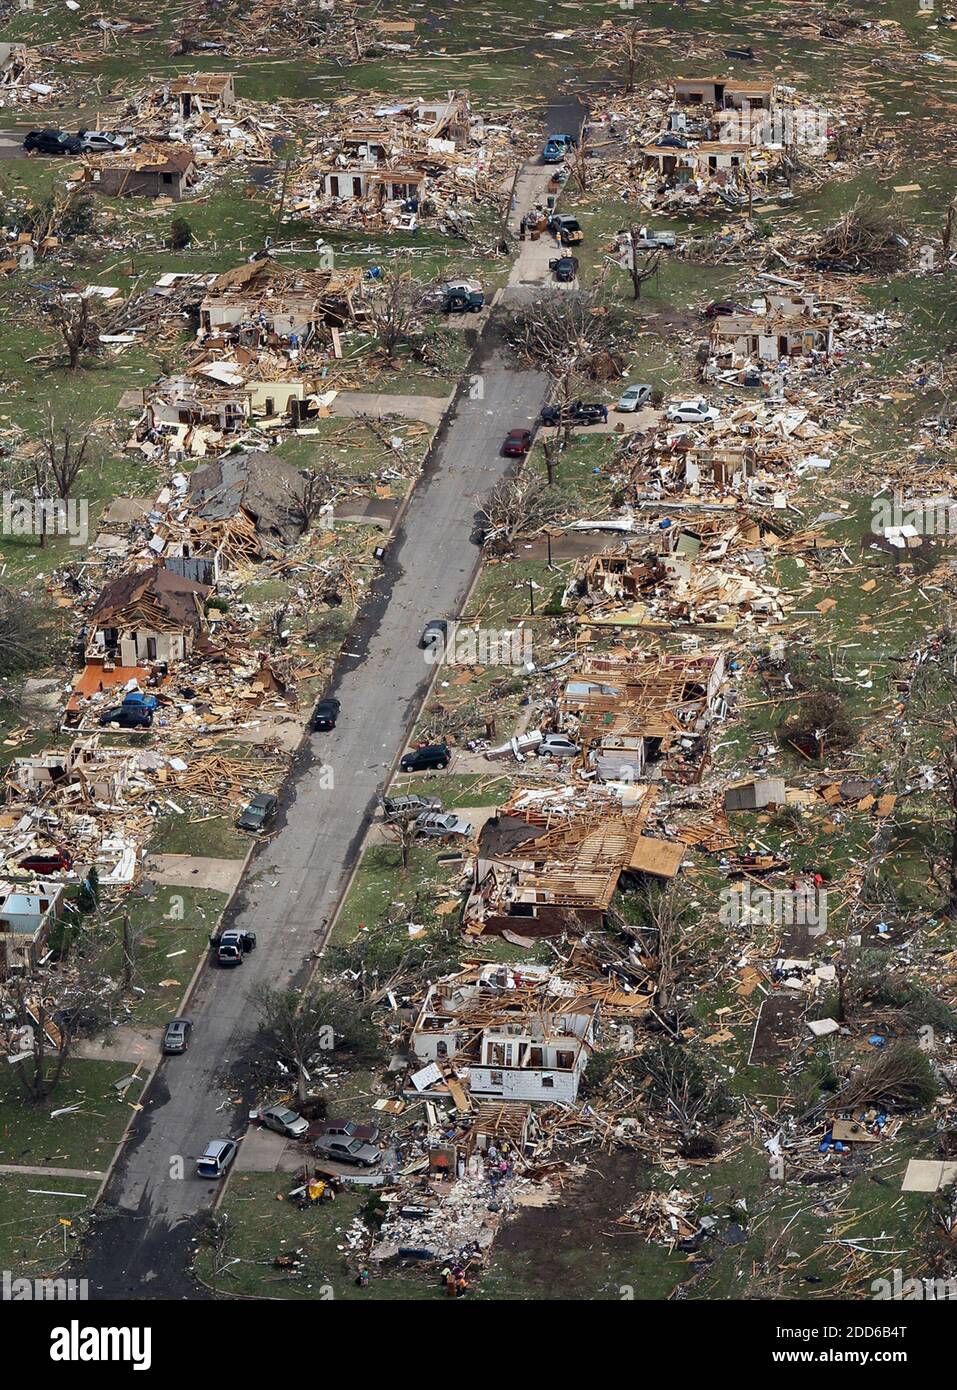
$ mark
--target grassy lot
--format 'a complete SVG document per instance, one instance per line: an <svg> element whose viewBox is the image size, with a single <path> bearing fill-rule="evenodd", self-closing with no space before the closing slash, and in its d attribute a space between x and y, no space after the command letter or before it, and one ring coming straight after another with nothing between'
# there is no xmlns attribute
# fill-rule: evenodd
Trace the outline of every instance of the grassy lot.
<svg viewBox="0 0 957 1390"><path fill-rule="evenodd" d="M123 969L122 920L128 910L134 949L134 986L146 992L132 1000L130 1023L137 1026L150 1026L166 1021L172 1016L199 960L208 954L208 939L228 901L228 894L209 890L174 887L158 887L150 899L130 898L105 919L115 938L115 945L102 962L102 969L116 978L121 978Z"/></svg>
<svg viewBox="0 0 957 1390"><path fill-rule="evenodd" d="M96 1181L73 1178L50 1180L31 1175L0 1174L0 1266L17 1277L48 1275L64 1262L63 1229L60 1219L72 1221L67 1238L68 1256L73 1254L74 1238L83 1233L90 1204L97 1190Z"/></svg>
<svg viewBox="0 0 957 1390"><path fill-rule="evenodd" d="M443 850L414 846L410 853L408 871L403 875L400 850L394 845L374 845L366 849L359 864L330 939L339 942L350 941L364 926L376 923L388 912L401 906L413 913L414 920L427 921L433 904L457 895L461 878L461 863L445 867L439 863Z"/></svg>
<svg viewBox="0 0 957 1390"><path fill-rule="evenodd" d="M10 1067L0 1081L0 1163L30 1166L63 1167L97 1171L105 1170L131 1115L129 1104L121 1098L112 1084L133 1070L128 1063L73 1059L67 1062L59 1085L51 1098L37 1106L27 1100ZM78 1106L70 1113L51 1118L51 1110Z"/></svg>
<svg viewBox="0 0 957 1390"><path fill-rule="evenodd" d="M158 823L148 845L148 853L196 855L213 858L234 859L244 858L250 847L249 837L236 830L230 817L216 816L194 817L172 813Z"/></svg>

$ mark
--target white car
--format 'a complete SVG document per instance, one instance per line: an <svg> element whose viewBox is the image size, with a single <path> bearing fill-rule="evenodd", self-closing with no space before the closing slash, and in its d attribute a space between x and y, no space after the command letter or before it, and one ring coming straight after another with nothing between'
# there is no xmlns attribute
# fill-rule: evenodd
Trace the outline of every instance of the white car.
<svg viewBox="0 0 957 1390"><path fill-rule="evenodd" d="M695 399L676 402L669 406L666 413L668 420L689 423L705 423L716 421L719 417L720 413L717 408L708 404L703 398Z"/></svg>
<svg viewBox="0 0 957 1390"><path fill-rule="evenodd" d="M543 757L575 757L580 751L580 747L573 740L562 734L552 733L544 736L536 751L537 755Z"/></svg>
<svg viewBox="0 0 957 1390"><path fill-rule="evenodd" d="M618 412L636 412L649 402L653 389L650 384L629 384L622 393L615 408Z"/></svg>

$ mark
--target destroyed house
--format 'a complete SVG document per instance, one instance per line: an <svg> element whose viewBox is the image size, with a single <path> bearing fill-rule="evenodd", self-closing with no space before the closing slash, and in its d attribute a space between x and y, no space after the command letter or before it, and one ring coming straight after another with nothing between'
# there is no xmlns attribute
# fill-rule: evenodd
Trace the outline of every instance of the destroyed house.
<svg viewBox="0 0 957 1390"><path fill-rule="evenodd" d="M755 447L740 441L703 444L688 433L669 439L663 449L642 460L642 471L655 475L665 488L685 489L696 495L702 487L723 490L741 487L754 472L756 456Z"/></svg>
<svg viewBox="0 0 957 1390"><path fill-rule="evenodd" d="M721 652L688 656L668 654L649 658L637 653L628 658L594 656L587 658L581 670L566 682L560 705L564 717L574 716L579 722L575 735L583 751L586 767L595 773L600 781L636 781L645 775L649 764L680 751L687 762L701 764L705 737L714 719L721 713L726 660Z"/></svg>
<svg viewBox="0 0 957 1390"><path fill-rule="evenodd" d="M91 615L93 637L87 657L110 656L126 669L145 661L170 663L184 659L205 627L204 604L211 587L187 578L164 566L156 566L122 574L102 590Z"/></svg>
<svg viewBox="0 0 957 1390"><path fill-rule="evenodd" d="M30 65L30 57L28 49L24 44L3 42L0 46L0 86L12 86L18 84L26 74Z"/></svg>
<svg viewBox="0 0 957 1390"><path fill-rule="evenodd" d="M742 110L755 108L770 110L773 99L773 84L769 82L740 82L733 79L714 77L694 78L676 77L671 86L673 96L676 103Z"/></svg>
<svg viewBox="0 0 957 1390"><path fill-rule="evenodd" d="M233 74L218 74L199 73L175 79L169 85L170 98L174 101L184 119L227 110L235 106L236 100Z"/></svg>
<svg viewBox="0 0 957 1390"><path fill-rule="evenodd" d="M361 283L361 273L354 270L286 270L267 258L244 263L214 278L200 306L200 339L220 336L254 347L273 339L305 348L323 325L340 326L355 319L355 298Z"/></svg>
<svg viewBox="0 0 957 1390"><path fill-rule="evenodd" d="M471 1095L520 1102L573 1102L592 1049L598 1010L592 1002L577 1002L575 988L553 978L546 966L491 966L467 970L431 985L412 1030L411 1049L418 1061L452 1065L461 1074L466 1072Z"/></svg>
<svg viewBox="0 0 957 1390"><path fill-rule="evenodd" d="M185 431L175 427L202 427L227 434L243 429L249 413L249 401L245 391L231 390L210 380L199 381L178 377L158 383L153 394L146 403L144 421L147 428L160 434L179 433L185 438Z"/></svg>
<svg viewBox="0 0 957 1390"><path fill-rule="evenodd" d="M302 500L303 480L297 469L274 455L262 451L228 455L198 468L190 475L186 503L191 518L199 522L207 535L218 539L220 545L227 544L230 531L237 529L248 533L249 526L269 551L294 542L303 532Z"/></svg>
<svg viewBox="0 0 957 1390"><path fill-rule="evenodd" d="M813 353L830 354L833 349L833 327L830 320L791 312L778 311L763 315L737 314L718 317L713 323L710 335L711 353L720 362L729 361L731 365L742 365L749 360L772 361L807 356Z"/></svg>
<svg viewBox="0 0 957 1390"><path fill-rule="evenodd" d="M640 802L624 809L621 799L590 789L575 801L563 804L561 798L516 805L521 794L482 827L474 863L472 888L463 913L468 934L513 935L523 938L583 932L602 925L622 872L628 865L648 812Z"/></svg>
<svg viewBox="0 0 957 1390"><path fill-rule="evenodd" d="M64 884L39 881L23 885L0 880L0 980L13 973L28 973L35 968L39 960L50 929L55 921L65 891Z"/></svg>
<svg viewBox="0 0 957 1390"><path fill-rule="evenodd" d="M420 197L426 178L425 173L414 169L380 167L373 169L359 167L335 169L321 175L324 196L331 201L349 201L368 202L375 208L379 208L389 201L407 201Z"/></svg>
<svg viewBox="0 0 957 1390"><path fill-rule="evenodd" d="M8 802L22 800L43 801L52 799L87 800L111 803L117 799L126 781L128 763L125 757L117 759L110 752L102 753L98 745L98 737L74 740L68 750L40 753L13 760L6 774L5 791Z"/></svg>
<svg viewBox="0 0 957 1390"><path fill-rule="evenodd" d="M176 144L152 144L142 146L137 150L92 157L87 161L92 172L92 185L102 194L115 197L167 197L179 202L195 180L196 168L192 151L188 146Z"/></svg>

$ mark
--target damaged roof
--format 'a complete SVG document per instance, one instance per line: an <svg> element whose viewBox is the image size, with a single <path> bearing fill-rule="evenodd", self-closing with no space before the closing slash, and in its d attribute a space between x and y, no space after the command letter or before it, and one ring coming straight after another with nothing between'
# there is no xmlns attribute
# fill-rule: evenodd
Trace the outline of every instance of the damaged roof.
<svg viewBox="0 0 957 1390"><path fill-rule="evenodd" d="M230 521L242 510L254 521L258 533L272 535L287 541L296 539L303 529L301 522L295 515L294 502L302 496L303 481L297 469L271 453L250 452L222 457L196 469L190 477L187 501L192 510L207 521Z"/></svg>

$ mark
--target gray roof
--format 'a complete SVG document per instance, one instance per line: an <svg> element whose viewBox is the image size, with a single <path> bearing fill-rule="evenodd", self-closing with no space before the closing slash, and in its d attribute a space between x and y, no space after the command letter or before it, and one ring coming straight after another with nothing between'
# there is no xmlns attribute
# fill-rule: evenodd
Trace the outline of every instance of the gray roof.
<svg viewBox="0 0 957 1390"><path fill-rule="evenodd" d="M256 451L222 457L196 469L190 476L187 501L191 509L207 521L229 521L242 510L255 522L258 533L288 543L301 535L302 525L291 509L296 498L302 495L303 481L298 470L273 454Z"/></svg>

